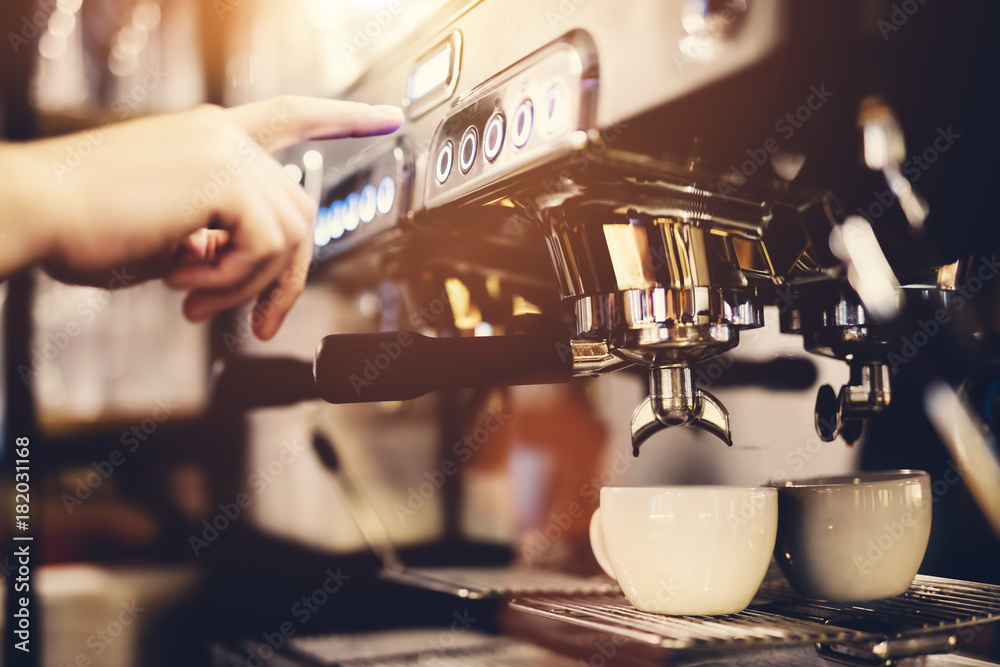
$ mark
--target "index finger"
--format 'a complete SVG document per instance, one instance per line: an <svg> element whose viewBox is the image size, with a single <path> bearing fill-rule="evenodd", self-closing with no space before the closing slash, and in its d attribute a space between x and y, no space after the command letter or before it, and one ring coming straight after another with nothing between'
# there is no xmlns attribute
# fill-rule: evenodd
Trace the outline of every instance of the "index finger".
<svg viewBox="0 0 1000 667"><path fill-rule="evenodd" d="M392 133L400 127L403 121L402 109L388 105L374 106L356 102L287 95L258 102L250 103L225 110L243 130L266 152L273 152L308 139L328 139L382 135Z"/></svg>

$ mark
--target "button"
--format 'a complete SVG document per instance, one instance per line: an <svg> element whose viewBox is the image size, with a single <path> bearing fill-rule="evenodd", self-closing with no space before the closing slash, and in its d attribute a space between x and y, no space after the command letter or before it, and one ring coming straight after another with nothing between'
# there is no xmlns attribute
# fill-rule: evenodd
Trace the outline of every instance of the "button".
<svg viewBox="0 0 1000 667"><path fill-rule="evenodd" d="M525 100L516 109L513 117L512 134L512 141L515 146L519 148L523 147L527 142L529 138L532 126L533 118L533 109L530 100Z"/></svg>
<svg viewBox="0 0 1000 667"><path fill-rule="evenodd" d="M557 84L552 86L546 94L542 107L542 130L547 134L552 134L562 129L565 122L568 109L568 100L565 90Z"/></svg>
<svg viewBox="0 0 1000 667"><path fill-rule="evenodd" d="M453 145L451 141L447 141L440 149L436 162L436 177L438 182L442 184L447 180L451 172L453 163Z"/></svg>
<svg viewBox="0 0 1000 667"><path fill-rule="evenodd" d="M345 232L343 221L344 205L343 201L337 200L330 206L331 214L328 220L329 228L329 232L331 239L339 239Z"/></svg>
<svg viewBox="0 0 1000 667"><path fill-rule="evenodd" d="M376 205L377 191L374 185L369 184L363 188L360 196L359 209L360 220L365 223L369 223L374 219L377 209Z"/></svg>
<svg viewBox="0 0 1000 667"><path fill-rule="evenodd" d="M343 213L343 226L346 231L352 231L356 229L360 222L360 214L359 210L360 200L360 196L356 193L351 193L346 198Z"/></svg>
<svg viewBox="0 0 1000 667"><path fill-rule="evenodd" d="M499 154L503 144L505 126L504 117L499 111L490 120L487 124L484 135L484 155L488 161L493 162Z"/></svg>
<svg viewBox="0 0 1000 667"><path fill-rule="evenodd" d="M385 176L381 181L378 187L377 198L377 208L380 213L385 214L389 213L394 203L395 191L395 182L393 177L389 176Z"/></svg>
<svg viewBox="0 0 1000 667"><path fill-rule="evenodd" d="M474 163L478 147L478 133L475 127L469 127L466 131L462 139L459 159L459 165L462 173L468 173Z"/></svg>

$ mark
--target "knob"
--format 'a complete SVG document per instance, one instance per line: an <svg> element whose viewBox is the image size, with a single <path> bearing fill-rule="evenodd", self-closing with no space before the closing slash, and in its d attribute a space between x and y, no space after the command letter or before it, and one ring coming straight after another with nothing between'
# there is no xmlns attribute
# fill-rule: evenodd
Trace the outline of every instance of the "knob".
<svg viewBox="0 0 1000 667"><path fill-rule="evenodd" d="M815 407L815 427L820 438L826 442L831 442L836 438L840 430L840 421L841 403L832 386L825 384L820 387L818 392Z"/></svg>

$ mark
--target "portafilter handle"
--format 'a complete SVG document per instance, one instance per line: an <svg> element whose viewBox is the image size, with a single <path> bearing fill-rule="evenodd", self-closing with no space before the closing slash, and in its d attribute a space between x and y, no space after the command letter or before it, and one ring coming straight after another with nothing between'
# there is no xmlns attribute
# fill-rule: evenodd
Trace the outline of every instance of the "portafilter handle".
<svg viewBox="0 0 1000 667"><path fill-rule="evenodd" d="M404 331L367 334L343 334L326 336L317 347L313 368L314 378L321 397L331 403L352 403L409 400L433 391L488 386L558 383L570 381L573 369L573 355L567 340L550 334L528 334L458 338L430 338L417 333Z"/></svg>

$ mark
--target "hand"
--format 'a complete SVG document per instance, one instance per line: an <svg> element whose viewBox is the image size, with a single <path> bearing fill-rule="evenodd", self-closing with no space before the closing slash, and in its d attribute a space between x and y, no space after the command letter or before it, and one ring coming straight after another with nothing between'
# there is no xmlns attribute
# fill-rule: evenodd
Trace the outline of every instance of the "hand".
<svg viewBox="0 0 1000 667"><path fill-rule="evenodd" d="M1 198L20 197L22 206L6 207L21 214L19 224L31 225L42 238L37 256L46 270L60 281L107 286L107 271L124 267L139 280L163 276L169 286L188 291L183 313L194 322L257 298L259 314L251 320L255 334L265 340L272 337L304 287L312 252L312 228L317 206L268 154L304 140L379 135L394 132L403 120L398 108L289 96L227 109L208 106L185 112L113 125L99 130L4 149L17 152L21 177L19 192L0 192ZM93 146L77 163L67 158L87 142Z"/></svg>

